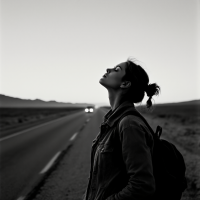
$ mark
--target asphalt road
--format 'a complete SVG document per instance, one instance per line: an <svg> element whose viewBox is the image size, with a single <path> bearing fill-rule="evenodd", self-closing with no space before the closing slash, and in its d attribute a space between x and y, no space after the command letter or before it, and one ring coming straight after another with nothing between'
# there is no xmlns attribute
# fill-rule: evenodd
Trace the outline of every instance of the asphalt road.
<svg viewBox="0 0 200 200"><path fill-rule="evenodd" d="M95 110L95 111L91 116L89 121L79 133L74 140L70 148L50 175L46 178L44 183L34 194L30 196L26 196L25 200L82 200L83 195L87 186L90 167L91 163L90 160L91 152L91 148L92 142L98 133L99 132L101 123L102 123L103 117L108 110L106 109L100 108Z"/></svg>
<svg viewBox="0 0 200 200"><path fill-rule="evenodd" d="M82 111L61 118L38 126L30 130L24 131L4 139L0 138L0 200L20 200L20 196L30 190L41 177L45 171L48 167L48 163L61 151L66 148L69 142L83 125L88 118L96 113L89 114Z"/></svg>

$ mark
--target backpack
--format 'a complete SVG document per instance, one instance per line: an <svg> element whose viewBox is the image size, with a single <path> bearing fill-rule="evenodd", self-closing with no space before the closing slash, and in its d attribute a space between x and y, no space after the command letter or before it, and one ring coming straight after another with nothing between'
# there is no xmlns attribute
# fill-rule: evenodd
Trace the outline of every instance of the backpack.
<svg viewBox="0 0 200 200"><path fill-rule="evenodd" d="M146 125L150 131L152 135L154 140L153 155L152 159L153 167L153 172L155 180L156 188L155 194L154 195L152 199L155 200L180 200L182 195L182 193L187 187L187 183L185 175L186 168L184 160L182 154L176 149L175 145L164 139L161 139L160 137L162 133L162 128L158 125L155 134L154 132L144 117L137 111L129 111L123 115L122 116L118 121L118 125L122 118L128 115L132 115L140 117Z"/></svg>

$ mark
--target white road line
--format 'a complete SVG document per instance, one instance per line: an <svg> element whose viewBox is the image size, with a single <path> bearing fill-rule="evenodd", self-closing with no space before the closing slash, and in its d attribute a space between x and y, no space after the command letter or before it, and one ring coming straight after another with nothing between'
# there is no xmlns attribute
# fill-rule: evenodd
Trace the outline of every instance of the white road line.
<svg viewBox="0 0 200 200"><path fill-rule="evenodd" d="M0 137L0 142L5 140L16 136L24 133L28 131L30 131L38 128L44 126L53 122L55 122L60 120L63 118L58 118L60 119L53 120L49 122L36 126L33 127L19 132L5 137L1 138Z"/></svg>
<svg viewBox="0 0 200 200"><path fill-rule="evenodd" d="M22 196L23 197L20 197L16 200L24 200L26 198Z"/></svg>
<svg viewBox="0 0 200 200"><path fill-rule="evenodd" d="M74 140L78 133L77 131L69 140L71 141Z"/></svg>
<svg viewBox="0 0 200 200"><path fill-rule="evenodd" d="M41 174L45 173L47 170L48 172L48 170L57 158L59 156L61 152L58 152L49 162L45 167L40 173Z"/></svg>

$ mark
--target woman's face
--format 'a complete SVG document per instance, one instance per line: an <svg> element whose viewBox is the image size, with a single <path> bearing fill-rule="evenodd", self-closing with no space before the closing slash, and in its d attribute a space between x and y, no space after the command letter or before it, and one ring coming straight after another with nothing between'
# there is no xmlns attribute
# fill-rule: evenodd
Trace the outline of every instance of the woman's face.
<svg viewBox="0 0 200 200"><path fill-rule="evenodd" d="M99 81L99 83L108 89L109 88L115 89L119 89L121 85L122 81L122 79L124 76L126 72L125 73L126 64L127 66L126 62L122 62L124 63L121 63L117 65L113 68L109 68L105 71L107 71L107 73L105 73Z"/></svg>

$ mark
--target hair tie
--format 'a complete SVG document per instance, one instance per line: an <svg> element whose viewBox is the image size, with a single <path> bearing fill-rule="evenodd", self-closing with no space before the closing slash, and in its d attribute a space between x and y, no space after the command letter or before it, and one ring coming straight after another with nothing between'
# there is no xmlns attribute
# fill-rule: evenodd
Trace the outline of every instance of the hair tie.
<svg viewBox="0 0 200 200"><path fill-rule="evenodd" d="M152 95L149 94L149 83L146 87L145 91L148 97L151 98L152 98Z"/></svg>

